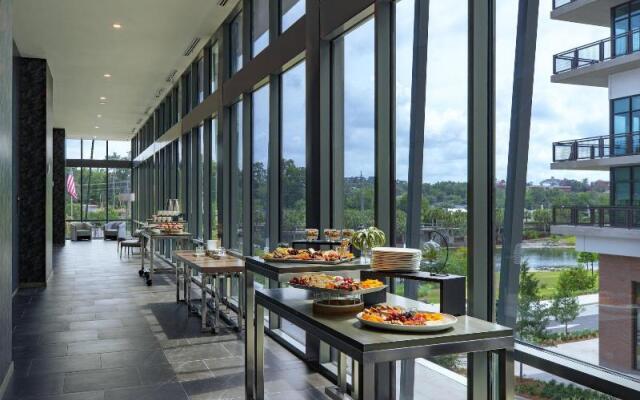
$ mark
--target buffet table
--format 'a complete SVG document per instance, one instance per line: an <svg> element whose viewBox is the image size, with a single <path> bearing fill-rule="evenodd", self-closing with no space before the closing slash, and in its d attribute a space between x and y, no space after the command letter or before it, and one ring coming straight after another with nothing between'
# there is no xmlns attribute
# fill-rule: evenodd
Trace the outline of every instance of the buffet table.
<svg viewBox="0 0 640 400"><path fill-rule="evenodd" d="M140 276L146 276L146 285L151 286L152 284L154 269L155 242L158 240L171 240L176 242L176 248L178 249L182 248L185 241L187 242L191 239L192 235L191 233L179 233L173 234L157 233L147 230L143 230L141 233L142 243L143 249L146 245L146 242L149 241L149 266L148 270L145 270L145 262L144 251L142 252L141 261L141 268L139 272Z"/></svg>
<svg viewBox="0 0 640 400"><path fill-rule="evenodd" d="M512 329L471 317L461 315L453 327L441 332L421 333L390 332L363 327L354 315L338 316L324 316L312 313L312 295L306 290L288 288L284 289L256 289L255 346L246 347L248 361L245 366L246 376L255 376L255 393L250 397L247 386L247 398L264 399L264 309L272 311L337 349L341 354L338 364L338 390L327 388L327 394L346 393L346 355L358 363L354 373L352 397L356 399L392 399L396 397L393 383L395 371L387 369L394 365L394 361L451 354L482 352L491 352L497 354L499 365L499 399L510 399L514 397L513 353L514 342ZM415 301L387 293L386 303L408 308L425 306Z"/></svg>
<svg viewBox="0 0 640 400"><path fill-rule="evenodd" d="M214 333L218 333L218 320L220 316L225 317L220 312L220 305L223 298L221 279L234 276L239 278L241 287L244 276L244 260L227 255L216 259L206 256L195 256L193 251L182 250L174 252L177 264L176 273L176 301L180 302L180 284L179 275L182 271L183 281L183 296L189 310L193 309L191 298L191 283L195 282L201 289L201 303L200 310L202 321L202 331L208 331L207 320L209 311L213 312L213 321L210 328ZM239 296L239 303L236 310L237 316L236 329L241 331L243 316L243 308L242 296ZM207 299L207 293L211 294L214 305L210 311ZM201 276L197 281L192 275L193 270Z"/></svg>
<svg viewBox="0 0 640 400"><path fill-rule="evenodd" d="M268 262L258 257L246 257L245 262L245 277L244 281L245 295L245 314L247 319L245 341L245 364L247 368L245 376L245 386L248 400L253 397L255 382L254 367L255 363L254 356L254 348L256 336L256 329L253 323L255 308L255 292L254 279L256 274L263 276L279 283L288 283L291 278L302 273L315 272L333 273L335 275L342 275L353 273L357 278L360 270L369 269L370 264L361 264L359 258L349 262L336 265L296 263L288 263ZM307 337L305 354L309 356L319 352L319 344ZM270 318L270 325L274 320Z"/></svg>

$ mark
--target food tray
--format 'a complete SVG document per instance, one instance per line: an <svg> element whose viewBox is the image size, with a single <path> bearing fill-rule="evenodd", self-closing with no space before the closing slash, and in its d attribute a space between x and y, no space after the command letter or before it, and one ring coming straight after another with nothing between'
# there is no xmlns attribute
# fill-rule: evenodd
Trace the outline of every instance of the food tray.
<svg viewBox="0 0 640 400"><path fill-rule="evenodd" d="M386 289L386 285L379 286L379 287L364 289L350 291L348 290L332 289L322 288L311 286L302 285L289 283L290 286L296 288L308 290L319 293L325 293L337 295L362 295L371 293Z"/></svg>
<svg viewBox="0 0 640 400"><path fill-rule="evenodd" d="M316 265L337 265L353 261L355 258L342 259L334 261L308 260L283 259L276 258L263 258L266 262L285 263L307 264Z"/></svg>
<svg viewBox="0 0 640 400"><path fill-rule="evenodd" d="M360 321L361 324L379 329L386 330L408 332L433 332L442 331L448 329L457 323L457 317L447 314L441 313L444 318L442 321L430 322L426 325L401 325L369 321L362 318L364 311L357 314L356 318Z"/></svg>

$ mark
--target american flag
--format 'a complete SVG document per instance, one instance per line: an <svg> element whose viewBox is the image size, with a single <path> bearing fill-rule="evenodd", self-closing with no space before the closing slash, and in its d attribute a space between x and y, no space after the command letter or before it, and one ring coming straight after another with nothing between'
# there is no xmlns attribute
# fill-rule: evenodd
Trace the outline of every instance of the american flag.
<svg viewBox="0 0 640 400"><path fill-rule="evenodd" d="M77 195L75 183L73 174L69 174L66 181L66 188L68 193L73 199L78 200L78 195Z"/></svg>

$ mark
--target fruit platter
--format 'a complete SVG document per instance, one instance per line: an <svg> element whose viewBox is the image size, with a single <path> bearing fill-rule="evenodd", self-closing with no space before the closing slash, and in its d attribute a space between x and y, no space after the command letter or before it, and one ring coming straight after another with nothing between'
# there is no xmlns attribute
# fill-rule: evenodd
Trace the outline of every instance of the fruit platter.
<svg viewBox="0 0 640 400"><path fill-rule="evenodd" d="M294 277L288 283L292 287L330 294L346 296L355 296L379 291L385 289L386 285L381 281L373 279L368 279L363 281L355 280L349 277L335 276L324 274L307 274Z"/></svg>
<svg viewBox="0 0 640 400"><path fill-rule="evenodd" d="M298 249L282 247L278 247L273 252L265 253L262 258L266 261L274 262L291 263L324 264L335 265L346 262L352 261L354 258L353 254L346 252L339 252L335 250L327 250L323 251L311 249Z"/></svg>
<svg viewBox="0 0 640 400"><path fill-rule="evenodd" d="M380 304L365 309L356 316L359 321L364 325L380 329L397 331L412 332L430 332L446 330L456 324L457 318L451 315L442 313L425 311L412 310L408 310L402 307Z"/></svg>

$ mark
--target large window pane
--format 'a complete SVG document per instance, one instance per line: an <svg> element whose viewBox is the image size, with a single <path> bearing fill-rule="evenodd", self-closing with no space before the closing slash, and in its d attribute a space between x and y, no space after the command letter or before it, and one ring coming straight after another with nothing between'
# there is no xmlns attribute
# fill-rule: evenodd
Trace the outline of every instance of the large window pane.
<svg viewBox="0 0 640 400"><path fill-rule="evenodd" d="M241 28L242 14L240 13L233 19L229 27L230 31L230 56L229 61L231 75L235 73L242 68L243 64L242 47L242 30Z"/></svg>
<svg viewBox="0 0 640 400"><path fill-rule="evenodd" d="M198 159L197 169L198 177L198 187L196 196L198 200L197 208L198 228L198 239L204 239L204 234L205 230L204 217L205 216L204 209L205 202L204 183L205 178L204 173L205 158L204 155L204 126L202 123L198 128L198 134L197 141L198 149L197 147Z"/></svg>
<svg viewBox="0 0 640 400"><path fill-rule="evenodd" d="M210 64L211 72L210 70L211 76L211 93L213 93L217 90L218 84L218 69L219 47L217 42L212 45L211 49L210 58L211 56Z"/></svg>
<svg viewBox="0 0 640 400"><path fill-rule="evenodd" d="M231 106L231 129L232 143L236 145L232 149L231 181L232 199L232 208L231 212L232 220L232 232L233 236L231 242L232 248L238 251L242 251L243 247L243 178L243 141L242 128L243 126L242 105L241 101Z"/></svg>
<svg viewBox="0 0 640 400"><path fill-rule="evenodd" d="M82 158L81 149L81 140L77 139L66 139L65 143L66 147L66 158L69 159L80 159Z"/></svg>
<svg viewBox="0 0 640 400"><path fill-rule="evenodd" d="M211 239L217 239L221 238L222 228L220 225L221 220L219 218L218 184L219 180L218 175L219 168L218 167L218 139L217 118L210 119L211 129L211 174L210 191L211 213Z"/></svg>
<svg viewBox="0 0 640 400"><path fill-rule="evenodd" d="M131 217L131 205L128 199L128 194L132 193L131 184L131 169L127 168L122 169L109 169L109 181L108 194L109 220L129 220Z"/></svg>
<svg viewBox="0 0 640 400"><path fill-rule="evenodd" d="M268 176L267 172L268 162L269 136L269 85L266 85L252 94L253 101L252 106L252 147L253 151L252 158L252 253L256 255L260 255L265 247L269 247L268 224Z"/></svg>
<svg viewBox="0 0 640 400"><path fill-rule="evenodd" d="M108 141L108 152L109 150L108 159L111 160L131 160L131 142L127 141Z"/></svg>
<svg viewBox="0 0 640 400"><path fill-rule="evenodd" d="M198 61L197 61L195 65L196 69L197 84L196 85L197 89L196 98L196 103L198 104L202 102L204 98L204 89L205 85L204 80L204 58L200 57Z"/></svg>
<svg viewBox="0 0 640 400"><path fill-rule="evenodd" d="M82 211L83 219L90 220L98 220L102 221L106 220L107 214L107 174L106 169L100 168L82 168Z"/></svg>
<svg viewBox="0 0 640 400"><path fill-rule="evenodd" d="M305 147L306 141L305 137L306 127L305 110L306 106L305 97L305 66L304 61L282 74L281 82L281 138L282 142L281 179L281 241L288 243L297 238L301 240L306 224L306 160Z"/></svg>
<svg viewBox="0 0 640 400"><path fill-rule="evenodd" d="M334 62L339 64L333 68L343 68L343 92L334 94L342 97L343 107L343 166L344 170L342 224L346 228L361 228L375 225L374 195L375 177L375 64L374 22L372 18L334 42ZM343 60L342 66L339 60Z"/></svg>
<svg viewBox="0 0 640 400"><path fill-rule="evenodd" d="M280 0L281 24L281 32L285 31L299 19L306 13L305 6L306 8L305 0Z"/></svg>
<svg viewBox="0 0 640 400"><path fill-rule="evenodd" d="M255 56L268 46L270 38L269 37L269 1L261 0L252 0L252 26L251 30L252 34L252 56Z"/></svg>
<svg viewBox="0 0 640 400"><path fill-rule="evenodd" d="M107 153L106 140L97 140L93 139L89 140L84 139L82 146L83 156L82 158L86 160L105 160Z"/></svg>

